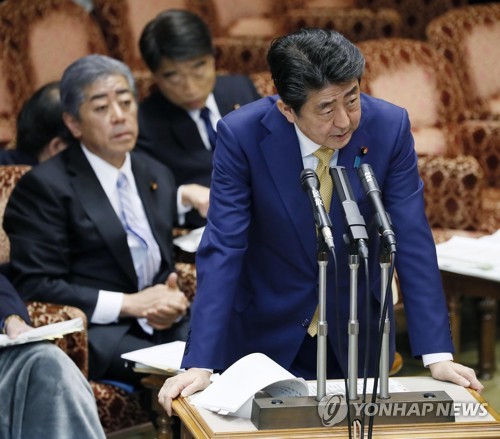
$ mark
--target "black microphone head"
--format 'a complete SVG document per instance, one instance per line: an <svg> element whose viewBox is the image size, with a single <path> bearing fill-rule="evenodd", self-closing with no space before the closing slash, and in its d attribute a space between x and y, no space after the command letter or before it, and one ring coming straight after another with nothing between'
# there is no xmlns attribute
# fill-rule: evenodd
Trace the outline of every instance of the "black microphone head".
<svg viewBox="0 0 500 439"><path fill-rule="evenodd" d="M319 180L315 171L309 168L305 168L301 173L300 176L301 184L303 188L304 192L311 188L315 188L315 189L319 190Z"/></svg>
<svg viewBox="0 0 500 439"><path fill-rule="evenodd" d="M366 193L373 191L380 191L378 184L375 177L372 169L370 165L365 163L361 165L358 169L358 175L361 181L363 187Z"/></svg>

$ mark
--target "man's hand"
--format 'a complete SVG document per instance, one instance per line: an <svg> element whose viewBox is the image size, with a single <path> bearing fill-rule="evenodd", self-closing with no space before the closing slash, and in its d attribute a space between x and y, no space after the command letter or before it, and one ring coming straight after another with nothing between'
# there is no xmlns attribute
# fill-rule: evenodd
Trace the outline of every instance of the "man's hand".
<svg viewBox="0 0 500 439"><path fill-rule="evenodd" d="M442 361L429 365L430 370L433 378L438 380L449 381L464 387L469 387L479 392L480 393L484 388L477 378L474 370L470 368L454 362L452 361Z"/></svg>
<svg viewBox="0 0 500 439"><path fill-rule="evenodd" d="M11 315L7 320L5 326L5 332L9 338L14 338L21 334L34 328L29 325L20 317L16 315Z"/></svg>
<svg viewBox="0 0 500 439"><path fill-rule="evenodd" d="M170 328L175 322L179 318L186 314L189 307L189 302L184 293L180 291L177 285L177 274L171 272L165 284L158 284L133 294L125 294L123 297L122 308L120 314L123 317L144 317L148 319L148 323L155 329L160 330Z"/></svg>
<svg viewBox="0 0 500 439"><path fill-rule="evenodd" d="M196 209L203 218L206 218L209 206L209 197L210 189L204 186L197 184L188 184L184 186L183 184L181 198L182 196L182 202L185 206L189 205Z"/></svg>
<svg viewBox="0 0 500 439"><path fill-rule="evenodd" d="M186 397L198 391L205 389L210 383L211 372L202 369L192 368L185 372L170 378L166 380L158 395L158 400L160 404L166 411L170 417L172 414L172 400L180 395Z"/></svg>

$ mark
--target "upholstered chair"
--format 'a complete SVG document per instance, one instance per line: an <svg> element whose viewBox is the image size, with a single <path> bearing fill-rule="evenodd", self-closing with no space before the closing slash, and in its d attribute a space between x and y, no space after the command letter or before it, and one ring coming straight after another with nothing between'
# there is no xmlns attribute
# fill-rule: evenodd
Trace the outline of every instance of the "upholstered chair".
<svg viewBox="0 0 500 439"><path fill-rule="evenodd" d="M486 117L490 112L500 118L500 3L493 3L470 5L450 10L431 21L427 28L427 36L430 43L445 57L451 62L461 85L468 110L474 112L477 118Z"/></svg>
<svg viewBox="0 0 500 439"><path fill-rule="evenodd" d="M484 199L485 206L498 218L500 213L500 142L500 3L488 3L479 5L468 5L451 10L431 21L427 28L427 35L430 43L452 64L464 95L467 117L479 120L474 131L467 130L464 134L466 152L477 157L485 171L487 186ZM480 120L491 120L488 125Z"/></svg>
<svg viewBox="0 0 500 439"><path fill-rule="evenodd" d="M366 58L366 69L361 84L362 90L374 96L390 101L407 109L411 121L416 150L420 158L420 170L426 184L427 213L433 226L459 229L492 231L499 227L500 217L485 211L484 188L490 186L489 169L483 165L484 157L498 148L499 125L495 122L467 120L465 100L452 65L429 44L421 41L405 39L382 39L357 43ZM453 191L451 186L443 193L443 185L451 185L449 178L452 174L458 179ZM444 198L432 195L431 190L437 190ZM466 196L475 197L467 202Z"/></svg>
<svg viewBox="0 0 500 439"><path fill-rule="evenodd" d="M320 7L312 8L309 4L307 8L289 10L286 15L287 30L290 32L305 27L312 27L329 29L333 29L341 33L346 37L353 42L386 37L395 37L400 35L402 24L401 16L395 9L385 8L374 10L367 8L344 8Z"/></svg>
<svg viewBox="0 0 500 439"><path fill-rule="evenodd" d="M382 8L393 8L400 14L402 21L401 36L408 38L426 40L425 30L428 23L434 18L453 8L467 3L467 0L373 0L357 0L357 7L362 8L369 8L375 10Z"/></svg>
<svg viewBox="0 0 500 439"><path fill-rule="evenodd" d="M71 63L82 56L94 53L107 54L107 49L99 28L84 8L71 1L63 0L18 0L3 2L0 9L1 34L7 36L5 42L4 53L8 60L10 72L8 79L15 82L8 85L11 87L23 89L17 93L14 110L16 115L24 101L37 89L48 82L59 80L65 68Z"/></svg>

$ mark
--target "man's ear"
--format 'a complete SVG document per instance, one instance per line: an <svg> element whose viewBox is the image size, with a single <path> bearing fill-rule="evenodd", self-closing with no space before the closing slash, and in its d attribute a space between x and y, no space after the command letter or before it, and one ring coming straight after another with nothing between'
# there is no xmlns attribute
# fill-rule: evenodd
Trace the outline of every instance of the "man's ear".
<svg viewBox="0 0 500 439"><path fill-rule="evenodd" d="M279 110L290 123L294 123L296 118L295 113L291 107L283 102L281 98L277 101L277 105Z"/></svg>
<svg viewBox="0 0 500 439"><path fill-rule="evenodd" d="M67 148L68 144L60 137L56 136L45 146L41 152L38 157L39 162L42 162L50 158Z"/></svg>
<svg viewBox="0 0 500 439"><path fill-rule="evenodd" d="M70 131L75 138L80 139L81 135L80 122L72 115L70 113L64 112L63 115L63 121Z"/></svg>

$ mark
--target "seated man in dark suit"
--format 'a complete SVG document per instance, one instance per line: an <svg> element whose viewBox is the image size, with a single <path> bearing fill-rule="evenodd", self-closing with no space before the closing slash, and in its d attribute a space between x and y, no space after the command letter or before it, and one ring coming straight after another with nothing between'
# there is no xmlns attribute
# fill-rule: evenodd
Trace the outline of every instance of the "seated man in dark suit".
<svg viewBox="0 0 500 439"><path fill-rule="evenodd" d="M188 300L178 288L172 253L171 230L176 215L174 178L168 168L149 157L133 152L138 133L136 95L134 81L129 68L121 62L105 56L91 55L77 60L64 71L60 86L64 120L73 135L79 142L24 175L14 189L5 212L4 227L11 241L11 268L15 285L24 299L33 299L76 306L85 312L89 319L90 379L105 378L135 384L141 378L124 364L120 354L156 344L186 338Z"/></svg>
<svg viewBox="0 0 500 439"><path fill-rule="evenodd" d="M145 26L140 41L140 50L144 61L153 74L157 89L140 104L139 113L140 134L137 146L172 169L184 208L179 214L186 213L184 226L190 228L203 226L208 208L216 124L219 119L240 106L260 98L250 79L244 76L217 76L215 68L214 50L210 32L206 24L195 14L182 10L169 10L160 14Z"/></svg>
<svg viewBox="0 0 500 439"><path fill-rule="evenodd" d="M59 82L52 82L41 87L25 102L17 118L16 127L16 145L14 149L0 151L0 165L29 165L33 166L53 156L67 147L72 140L72 137L64 123L62 117L63 112L60 100Z"/></svg>
<svg viewBox="0 0 500 439"><path fill-rule="evenodd" d="M37 342L10 346L0 349L0 426L0 437L5 439L12 438L48 438L55 439L78 438L92 439L105 437L97 412L94 396L88 382L74 363L60 348L48 342ZM4 334L11 338L32 329L26 307L10 283L4 276L0 275L0 326Z"/></svg>

